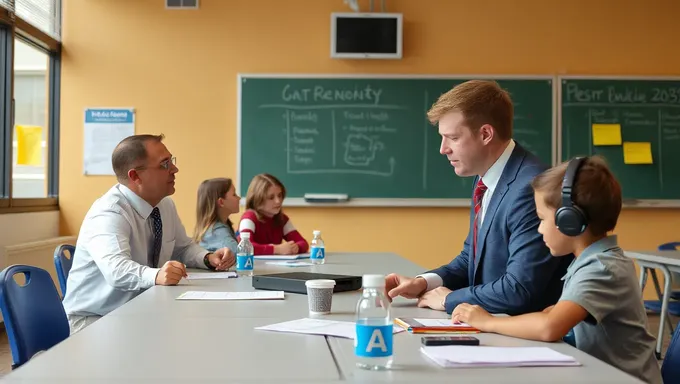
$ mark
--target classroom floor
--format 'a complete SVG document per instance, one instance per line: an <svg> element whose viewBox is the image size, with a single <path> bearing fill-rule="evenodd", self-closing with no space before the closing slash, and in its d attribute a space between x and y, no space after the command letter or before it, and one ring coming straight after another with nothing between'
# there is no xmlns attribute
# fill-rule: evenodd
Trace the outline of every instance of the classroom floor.
<svg viewBox="0 0 680 384"><path fill-rule="evenodd" d="M0 377L10 372L12 359L7 337L4 328L0 328ZM653 335L658 335L659 318L658 314L649 314L649 321L650 329ZM670 342L671 335L669 333L667 329L664 335L663 349L664 355ZM671 316L674 326L680 325L679 321L680 317Z"/></svg>

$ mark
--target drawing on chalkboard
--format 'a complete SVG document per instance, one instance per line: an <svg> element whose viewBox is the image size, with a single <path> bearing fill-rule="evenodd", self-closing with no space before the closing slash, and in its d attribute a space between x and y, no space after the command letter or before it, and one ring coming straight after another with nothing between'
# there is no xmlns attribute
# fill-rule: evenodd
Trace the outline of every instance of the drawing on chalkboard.
<svg viewBox="0 0 680 384"><path fill-rule="evenodd" d="M344 160L346 164L354 166L368 166L376 157L376 152L384 150L384 144L376 139L362 134L351 134L347 136L347 141L345 144L345 153Z"/></svg>

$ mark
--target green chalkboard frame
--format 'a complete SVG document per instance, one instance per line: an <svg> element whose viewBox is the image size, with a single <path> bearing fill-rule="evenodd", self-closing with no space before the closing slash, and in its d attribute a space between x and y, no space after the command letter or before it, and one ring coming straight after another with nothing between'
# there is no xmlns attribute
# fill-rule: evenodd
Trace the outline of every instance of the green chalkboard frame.
<svg viewBox="0 0 680 384"><path fill-rule="evenodd" d="M539 75L519 74L515 75L483 74L359 74L350 73L336 74L312 73L238 73L237 78L237 140L236 161L237 169L236 186L238 191L243 186L241 157L242 139L242 96L242 89L243 79L260 78L280 78L303 79L310 78L327 79L380 79L457 80L482 79L493 80L544 80L551 81L552 89L552 147L551 162L553 166L558 159L559 139L557 125L558 121L557 98L558 94L557 77L553 75ZM303 207L307 206L322 207L469 207L472 199L466 198L451 198L447 199L433 198L351 198L346 200L311 202L302 197L290 197L284 202L285 206ZM243 196L241 203L246 204Z"/></svg>
<svg viewBox="0 0 680 384"><path fill-rule="evenodd" d="M676 81L680 82L680 77L676 76L658 76L614 75L587 75L572 74L568 75L557 75L555 82L556 86L557 122L557 130L556 135L558 144L557 147L555 160L557 164L562 161L563 151L563 102L562 98L563 84L563 80L593 80L616 81ZM680 208L680 200L672 199L637 199L627 198L624 196L623 204L624 208Z"/></svg>

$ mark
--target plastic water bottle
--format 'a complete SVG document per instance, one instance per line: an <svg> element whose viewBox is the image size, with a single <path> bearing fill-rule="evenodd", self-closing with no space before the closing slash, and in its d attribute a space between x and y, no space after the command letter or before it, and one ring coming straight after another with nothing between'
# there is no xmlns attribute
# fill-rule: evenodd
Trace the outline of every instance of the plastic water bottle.
<svg viewBox="0 0 680 384"><path fill-rule="evenodd" d="M311 242L310 251L310 257L312 264L325 264L325 245L323 240L321 237L321 231L315 229L313 232L314 237Z"/></svg>
<svg viewBox="0 0 680 384"><path fill-rule="evenodd" d="M250 232L245 232L240 234L241 240L237 248L236 261L236 271L239 276L253 276L254 264L254 249L252 244L250 241Z"/></svg>
<svg viewBox="0 0 680 384"><path fill-rule="evenodd" d="M356 363L357 367L370 370L384 370L390 368L393 360L393 326L390 303L385 296L384 290L385 286L385 275L364 275L362 283L363 287L362 297L358 301L356 312L355 349Z"/></svg>

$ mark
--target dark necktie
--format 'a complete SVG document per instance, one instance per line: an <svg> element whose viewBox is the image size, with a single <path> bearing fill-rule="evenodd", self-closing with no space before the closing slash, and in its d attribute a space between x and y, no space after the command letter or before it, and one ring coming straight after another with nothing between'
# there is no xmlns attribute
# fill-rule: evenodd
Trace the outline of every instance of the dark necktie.
<svg viewBox="0 0 680 384"><path fill-rule="evenodd" d="M153 247L151 252L148 257L149 266L156 268L158 267L159 258L162 242L162 224L161 217L159 209L156 206L152 211L150 216L153 220L152 224L153 232Z"/></svg>
<svg viewBox="0 0 680 384"><path fill-rule="evenodd" d="M487 187L480 178L477 184L473 195L474 209L475 217L474 215L473 232L473 262L475 261L478 230L479 214L481 210L482 200Z"/></svg>

